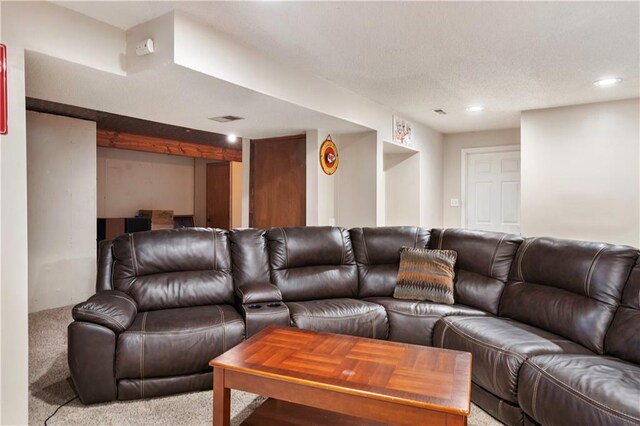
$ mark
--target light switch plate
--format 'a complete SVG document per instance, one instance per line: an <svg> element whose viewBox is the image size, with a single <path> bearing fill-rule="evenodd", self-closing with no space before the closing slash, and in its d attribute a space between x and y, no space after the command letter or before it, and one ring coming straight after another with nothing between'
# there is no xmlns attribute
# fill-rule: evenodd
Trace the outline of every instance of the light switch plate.
<svg viewBox="0 0 640 426"><path fill-rule="evenodd" d="M460 203L459 204L459 199L455 198L451 198L453 199L450 199L450 206L453 207L459 207Z"/></svg>

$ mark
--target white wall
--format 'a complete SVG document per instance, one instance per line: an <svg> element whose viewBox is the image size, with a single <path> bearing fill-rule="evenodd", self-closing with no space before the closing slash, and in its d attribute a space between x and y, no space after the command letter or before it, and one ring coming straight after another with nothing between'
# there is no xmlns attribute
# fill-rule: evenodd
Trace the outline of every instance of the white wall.
<svg viewBox="0 0 640 426"><path fill-rule="evenodd" d="M207 164L211 162L216 162L213 160L195 159L194 180L194 222L195 226L204 227L206 226L206 203L207 187L206 189L207 181Z"/></svg>
<svg viewBox="0 0 640 426"><path fill-rule="evenodd" d="M60 7L48 2L38 1L29 2L13 1L2 1L2 30L3 42L10 41L13 48L17 47L16 43L26 50L37 52L111 73L125 75L126 36L124 31L68 9Z"/></svg>
<svg viewBox="0 0 640 426"><path fill-rule="evenodd" d="M441 227L443 222L442 209L443 177L443 135L423 125L415 125L414 132L414 147L420 151L420 225L427 227Z"/></svg>
<svg viewBox="0 0 640 426"><path fill-rule="evenodd" d="M320 164L319 154L321 145L331 132L321 129L313 129L306 132L306 147L307 151L306 172L307 177L306 184L307 199L306 210L306 222L307 226L327 226L335 224L335 184L337 177L337 173L340 173L342 169L341 147L339 142L340 136L332 135L332 139L338 148L339 156L339 164L338 171L333 175L325 175Z"/></svg>
<svg viewBox="0 0 640 426"><path fill-rule="evenodd" d="M416 153L412 155L398 154L384 154L384 168L386 192L386 210L385 225L392 226L420 225L420 190L421 186L420 173L420 153Z"/></svg>
<svg viewBox="0 0 640 426"><path fill-rule="evenodd" d="M523 235L538 236L547 235L558 237L619 243L640 247L640 162L639 158L640 142L640 108L638 99L627 100L522 112L522 231Z"/></svg>
<svg viewBox="0 0 640 426"><path fill-rule="evenodd" d="M27 424L28 420L28 270L27 231L26 121L25 105L24 50L18 46L9 44L7 56L9 131L8 135L0 136L0 284L1 320L2 329L0 335L0 424ZM7 43L5 29L6 15L2 3L2 42Z"/></svg>
<svg viewBox="0 0 640 426"><path fill-rule="evenodd" d="M272 60L259 52L239 44L225 35L180 13L175 13L173 26L174 36L174 63L223 80L311 109L373 129L377 134L370 142L373 147L373 155L363 157L373 162L363 166L367 172L372 164L375 170L372 178L374 193L373 225L384 225L386 212L382 146L383 140L391 140L394 111L324 79ZM415 147L425 154L421 156L421 166L420 223L425 226L442 226L442 135L426 126L414 122ZM344 206L336 205L340 196L336 193L335 198L336 222L339 223L337 210L342 209L345 214ZM368 211L358 220L371 224ZM316 191L310 191L311 196L317 196ZM343 215L346 224L352 222ZM216 52L208 55L201 52ZM312 206L315 200L308 200Z"/></svg>
<svg viewBox="0 0 640 426"><path fill-rule="evenodd" d="M175 215L194 215L194 178L195 170L193 158L99 147L97 153L98 209L98 217L135 217L139 210L173 210Z"/></svg>
<svg viewBox="0 0 640 426"><path fill-rule="evenodd" d="M96 260L96 162L87 160L96 156L96 123L52 115L27 112L27 146L29 293L29 312L67 305L85 300L95 292Z"/></svg>
<svg viewBox="0 0 640 426"><path fill-rule="evenodd" d="M443 209L443 223L445 227L461 227L461 212L462 206L458 207L450 207L450 199L455 198L461 200L461 155L462 149L508 145L520 145L520 129L511 129L445 134L443 146L444 153L443 158L443 197L442 201Z"/></svg>
<svg viewBox="0 0 640 426"><path fill-rule="evenodd" d="M365 226L377 226L377 190L376 186L378 161L376 140L377 136L376 132L362 132L335 136L339 154L339 167L334 175L334 209L336 225L347 228Z"/></svg>
<svg viewBox="0 0 640 426"><path fill-rule="evenodd" d="M8 47L8 81L9 135L1 137L0 150L1 207L0 218L1 260L0 285L2 326L0 352L0 424L26 424L28 420L28 341L27 314L28 310L27 199L25 82L24 56L25 49L39 52L113 73L124 74L125 33L118 29L52 4L43 2L0 2L1 28L0 40Z"/></svg>

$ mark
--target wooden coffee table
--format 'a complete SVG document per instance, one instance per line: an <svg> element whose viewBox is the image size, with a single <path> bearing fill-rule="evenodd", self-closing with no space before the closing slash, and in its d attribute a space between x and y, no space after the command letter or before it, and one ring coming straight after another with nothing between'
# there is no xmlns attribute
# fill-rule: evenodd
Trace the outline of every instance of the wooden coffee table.
<svg viewBox="0 0 640 426"><path fill-rule="evenodd" d="M230 425L230 389L236 389L271 397L247 420L246 424L278 424L282 418L290 424L321 424L320 419L325 419L328 424L335 424L460 425L466 425L470 409L471 357L470 353L341 335L278 327L269 327L211 361L210 365L214 368L214 400L213 425L218 426Z"/></svg>

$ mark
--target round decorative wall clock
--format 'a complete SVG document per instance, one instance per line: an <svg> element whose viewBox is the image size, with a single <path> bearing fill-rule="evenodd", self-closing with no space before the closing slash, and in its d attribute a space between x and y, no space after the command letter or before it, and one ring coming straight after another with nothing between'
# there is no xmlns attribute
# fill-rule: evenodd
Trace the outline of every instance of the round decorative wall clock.
<svg viewBox="0 0 640 426"><path fill-rule="evenodd" d="M320 148L320 162L322 169L325 174L330 175L334 174L337 170L339 161L337 148L335 144L332 140L329 134L326 139L322 144Z"/></svg>

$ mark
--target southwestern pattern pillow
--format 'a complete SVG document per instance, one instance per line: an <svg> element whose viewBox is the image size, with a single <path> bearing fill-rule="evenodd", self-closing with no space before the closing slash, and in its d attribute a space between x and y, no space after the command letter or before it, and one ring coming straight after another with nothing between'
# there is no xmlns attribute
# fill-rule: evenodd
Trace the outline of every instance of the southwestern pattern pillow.
<svg viewBox="0 0 640 426"><path fill-rule="evenodd" d="M400 262L396 286L393 296L395 298L428 301L447 304L454 304L454 268L457 257L457 252L452 250L435 250L403 247L400 252Z"/></svg>

